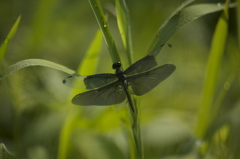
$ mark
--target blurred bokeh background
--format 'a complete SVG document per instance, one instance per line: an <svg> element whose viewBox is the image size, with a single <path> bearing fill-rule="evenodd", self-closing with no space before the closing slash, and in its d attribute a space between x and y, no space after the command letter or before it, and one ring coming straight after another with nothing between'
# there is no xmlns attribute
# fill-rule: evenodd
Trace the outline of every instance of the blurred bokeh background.
<svg viewBox="0 0 240 159"><path fill-rule="evenodd" d="M129 152L128 141L123 119L128 116L121 115L122 109L126 109L126 103L109 107L95 107L85 108L73 105L69 93L74 88L69 88L63 85L62 80L68 75L61 72L47 68L37 67L32 67L16 72L0 82L0 143L4 143L8 150L17 154L22 158L34 159L39 158L57 158L61 144L60 135L67 120L68 113L72 109L79 113L79 119L73 124L75 128L68 143L68 158L127 158ZM220 12L217 12L196 20L179 31L169 41L173 46L164 57L162 64L169 63L176 65L177 69L170 77L153 90L140 98L141 125L144 149L147 158L154 158L174 156L185 143L191 144L197 113L201 100L201 96L211 40ZM46 59L66 66L72 69L76 70L95 35L98 25L90 6L87 0L0 0L0 43L2 43L19 15L21 15L21 21L1 68L1 72L9 66L21 60L32 58ZM184 0L136 0L127 1L131 19L134 56L135 60L139 59L146 55L147 47L161 25ZM126 57L117 27L114 4L114 0L101 0L102 7L108 15L109 25L125 68L127 67ZM104 41L99 66L96 73L114 72L111 68L111 60ZM239 103L239 82L235 82L234 86L228 93L223 105L227 109ZM223 70L219 79L219 91L226 80L229 60L226 54L223 60ZM230 32L234 41L235 29L234 10L229 14L233 16L230 27ZM209 1L199 0L198 3L211 2L220 2L215 0ZM187 147L186 153L191 150ZM182 155L186 154L182 151Z"/></svg>

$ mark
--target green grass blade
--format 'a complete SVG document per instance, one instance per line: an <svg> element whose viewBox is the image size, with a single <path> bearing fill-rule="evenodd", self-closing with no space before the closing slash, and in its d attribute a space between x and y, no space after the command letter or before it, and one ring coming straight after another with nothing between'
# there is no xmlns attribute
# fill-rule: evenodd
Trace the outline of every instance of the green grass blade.
<svg viewBox="0 0 240 159"><path fill-rule="evenodd" d="M98 0L89 0L89 2L91 6L98 23L101 30L103 34L103 36L107 45L109 52L113 62L121 61L120 60L120 59L115 43L110 31L109 26L106 20L101 6Z"/></svg>
<svg viewBox="0 0 240 159"><path fill-rule="evenodd" d="M89 74L95 74L99 63L100 58L99 58L101 50L102 42L102 35L100 30L98 30L85 56L83 59L83 60L77 71L78 73L86 75Z"/></svg>
<svg viewBox="0 0 240 159"><path fill-rule="evenodd" d="M80 119L81 121L81 115L79 110L78 108L80 107L75 107L71 109L71 110L68 114L66 121L61 132L59 144L58 159L64 159L68 158L68 155L71 150L70 149L71 146L69 145L72 133L72 131L78 126L76 126L79 121ZM84 58L82 63L80 64L77 72L83 74L94 74L98 65L100 59L99 57L102 44L102 35L100 29L96 34L96 35L92 42ZM71 98L78 93L74 89L70 94L70 98Z"/></svg>
<svg viewBox="0 0 240 159"><path fill-rule="evenodd" d="M23 60L16 63L8 68L2 73L1 72L0 80L21 69L32 66L42 66L51 68L64 72L68 74L72 74L76 72L75 71L62 65L46 60L38 59L26 59L28 60Z"/></svg>
<svg viewBox="0 0 240 159"><path fill-rule="evenodd" d="M195 0L189 0L185 2L184 2L160 28L155 37L151 43L147 53L148 54L152 55L157 56L160 50L159 46L166 43L171 37L173 35L180 29L182 28L191 22L205 15L223 10L224 9L224 5L216 4L200 4L194 5L184 8L185 6L194 1ZM231 6L235 6L233 3Z"/></svg>
<svg viewBox="0 0 240 159"><path fill-rule="evenodd" d="M13 157L15 156L11 154L7 149L3 143L0 143L0 159L16 159L16 157Z"/></svg>
<svg viewBox="0 0 240 159"><path fill-rule="evenodd" d="M237 28L238 34L238 45L240 48L240 0L237 0L237 26L238 30Z"/></svg>
<svg viewBox="0 0 240 159"><path fill-rule="evenodd" d="M215 112L212 112L213 107L213 101L215 94L216 89L216 85L218 81L218 77L221 67L221 62L226 43L227 36L228 32L228 5L226 5L222 14L218 22L213 36L211 48L206 72L205 82L202 95L202 102L199 108L198 120L196 128L196 135L201 138L203 137L206 130L209 124L213 118Z"/></svg>
<svg viewBox="0 0 240 159"><path fill-rule="evenodd" d="M133 58L132 39L131 34L131 30L130 19L128 9L125 0L117 0L115 1L116 5L117 19L118 25L124 46L126 50L128 61L130 66L134 61ZM134 105L135 112L130 111L129 115L130 115L131 122L132 134L128 135L130 136L130 157L133 158L144 158L142 142L140 128L140 122L138 107L136 104L136 102L134 102L135 107ZM136 100L134 98L134 97L132 99Z"/></svg>
<svg viewBox="0 0 240 159"><path fill-rule="evenodd" d="M117 16L118 27L120 32L124 47L125 47L129 64L130 65L134 62L133 55L132 41L131 32L130 18L129 13L125 0L116 0L115 2L116 6L116 10Z"/></svg>
<svg viewBox="0 0 240 159"><path fill-rule="evenodd" d="M11 29L9 33L4 41L5 42L1 45L0 50L0 62L2 61L5 56L11 41L16 32L20 22L21 18L21 16L19 16L14 24Z"/></svg>

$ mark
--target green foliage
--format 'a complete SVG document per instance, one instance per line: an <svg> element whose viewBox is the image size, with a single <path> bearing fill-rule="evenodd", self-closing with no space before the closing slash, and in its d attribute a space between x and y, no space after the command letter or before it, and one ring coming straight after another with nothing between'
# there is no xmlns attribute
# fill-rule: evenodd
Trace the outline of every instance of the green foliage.
<svg viewBox="0 0 240 159"><path fill-rule="evenodd" d="M16 32L21 19L21 16L19 16L15 23L12 27L9 33L4 41L5 42L1 45L0 50L0 62L3 60L9 47L11 41Z"/></svg>
<svg viewBox="0 0 240 159"><path fill-rule="evenodd" d="M203 90L203 95L202 103L200 107L198 121L196 129L196 133L199 137L203 137L204 134L208 125L216 116L216 111L220 108L211 108L214 106L213 103L214 98L216 90L217 82L221 68L221 63L224 51L226 45L226 41L228 32L228 21L229 17L228 8L228 2L227 3L224 10L224 11L220 17L213 36L211 48L207 66L205 82Z"/></svg>
<svg viewBox="0 0 240 159"><path fill-rule="evenodd" d="M4 144L1 143L0 146L0 158L3 159L15 159L14 155L10 153L7 149Z"/></svg>
<svg viewBox="0 0 240 159"><path fill-rule="evenodd" d="M195 0L189 0L185 2L177 9L176 9L172 16L159 28L158 32L155 37L152 41L149 48L148 53L152 55L157 56L160 50L158 49L161 45L166 43L178 30L185 26L189 23L205 15L219 11L221 11L224 7L223 5L219 4L202 4L192 5L188 7L185 7L190 3L194 1ZM235 6L234 4L231 6Z"/></svg>
<svg viewBox="0 0 240 159"><path fill-rule="evenodd" d="M50 61L39 59L28 59L26 60L20 61L6 69L1 75L0 81L1 80L6 77L13 73L14 73L14 72L27 67L34 66L42 66L52 68L66 73L71 74L75 73L76 72L64 66Z"/></svg>
<svg viewBox="0 0 240 159"><path fill-rule="evenodd" d="M128 9L125 1L123 0L117 0L115 1L116 7L117 19L119 31L123 42L124 47L126 51L127 56L129 64L132 64L133 62L133 53L131 31L130 18Z"/></svg>
<svg viewBox="0 0 240 159"><path fill-rule="evenodd" d="M89 0L89 2L96 17L96 19L102 32L108 48L108 50L111 56L113 62L120 61L120 58L118 54L117 49L115 45L115 43L110 31L109 26L106 19L105 18L100 2L97 0Z"/></svg>
<svg viewBox="0 0 240 159"><path fill-rule="evenodd" d="M68 158L68 156L71 151L71 145L68 143L71 143L71 137L76 128L78 128L78 123L82 123L83 125L84 119L81 118L82 112L76 108L73 109L71 109L71 110L68 114L62 130L61 132L59 146L58 157L59 159L63 159ZM81 74L86 74L90 73L91 74L95 74L97 66L98 66L102 40L101 32L99 31L98 31L91 45L84 58L83 57L83 61L79 67L77 72ZM70 93L70 98L72 98L77 92L78 91L74 90ZM84 68L88 68L87 70Z"/></svg>
<svg viewBox="0 0 240 159"><path fill-rule="evenodd" d="M149 1L141 0L137 1L115 0L115 8L104 1L88 0L100 27L96 34L97 26L91 10L88 3L76 1L30 1L25 6L26 2L19 0L5 8L0 4L0 12L6 12L0 15L11 15L9 11L14 9L18 17L20 11L12 6L16 5L23 10L21 25L19 25L20 17L18 18L0 49L1 61L6 55L6 50L10 53L4 61L4 65L11 65L6 70L1 67L0 88L0 136L1 150L0 159L7 156L11 158L16 157L7 151L6 147L19 158L39 158L44 159L57 158L61 159L72 158L144 158L206 158L239 158L239 119L239 54L239 35L232 34L233 28L229 29L233 13L227 11L236 4L225 5L221 4L196 4L188 5L195 0L188 0L182 3L178 1L172 1L171 6L168 1ZM61 85L62 80L69 74L87 75L111 71L111 63L121 59L125 67L135 61L133 57L142 57L144 53L153 55L159 58L159 63L164 62L160 55L165 53L161 46L170 42L174 46L170 51L168 60L177 66L177 71L167 80L157 88L141 98L134 98L136 113L129 112L125 103L109 107L81 107L70 104L71 98L82 91ZM8 31L15 18L8 16L4 17L0 16L1 23L9 27L5 30L0 28L0 36L4 31L4 37ZM107 11L102 9L107 9L113 13L116 8L116 19L110 14L106 15ZM170 12L174 12L159 28L159 25ZM43 66L54 69L43 69L28 66ZM239 2L237 8L237 24L239 24ZM149 38L158 27L158 31L152 40ZM102 43L102 38L105 39L107 50ZM207 17L196 22L195 20L203 16ZM145 44L151 41L147 51ZM224 10L218 19L218 12ZM123 55L122 51L126 53L126 59ZM210 42L212 47L208 52ZM13 37L18 28L17 34Z"/></svg>

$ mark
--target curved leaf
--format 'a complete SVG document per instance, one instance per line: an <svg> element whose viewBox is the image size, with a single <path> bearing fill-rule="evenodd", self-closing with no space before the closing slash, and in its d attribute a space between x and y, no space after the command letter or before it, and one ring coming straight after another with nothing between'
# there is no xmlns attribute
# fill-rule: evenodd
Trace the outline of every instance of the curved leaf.
<svg viewBox="0 0 240 159"><path fill-rule="evenodd" d="M1 143L0 146L0 159L15 159L14 155L9 152L3 143Z"/></svg>
<svg viewBox="0 0 240 159"><path fill-rule="evenodd" d="M225 6L218 3L214 4L200 4L194 5L184 8L186 6L190 3L194 1L195 0L188 0L180 6L168 20L161 26L154 39L153 39L147 52L147 54L157 56L161 48L160 46L166 43L178 30L182 28L189 23L205 15L223 10ZM230 7L234 7L236 5L231 3Z"/></svg>
<svg viewBox="0 0 240 159"><path fill-rule="evenodd" d="M74 74L75 72L76 71L72 70L71 69L64 66L47 60L37 59L26 59L28 60L23 60L16 63L8 68L1 74L0 79L1 80L6 77L15 72L21 69L32 66L42 66L51 68L70 74Z"/></svg>

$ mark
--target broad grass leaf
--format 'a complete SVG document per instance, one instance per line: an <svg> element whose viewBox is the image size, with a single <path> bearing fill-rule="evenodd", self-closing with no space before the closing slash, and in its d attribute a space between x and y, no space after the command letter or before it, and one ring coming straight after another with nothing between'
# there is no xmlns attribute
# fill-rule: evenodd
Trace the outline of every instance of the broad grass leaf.
<svg viewBox="0 0 240 159"><path fill-rule="evenodd" d="M228 21L229 17L228 12L228 3L227 3L218 21L213 37L211 45L210 55L209 55L206 73L205 80L205 82L202 94L202 102L199 108L198 122L197 123L196 129L196 133L198 137L202 138L209 124L215 116L217 112L212 112L215 93L216 89L216 85L218 81L218 77L221 67L221 63L223 54L225 49L227 36L228 34Z"/></svg>
<svg viewBox="0 0 240 159"><path fill-rule="evenodd" d="M102 44L102 35L100 30L98 30L95 36L86 53L85 56L80 64L78 69L77 71L78 73L87 75L91 74L95 74L98 67L99 62L100 58L99 58L101 50Z"/></svg>
<svg viewBox="0 0 240 159"><path fill-rule="evenodd" d="M185 2L178 8L175 11L170 17L159 29L156 35L152 41L147 52L147 54L153 55L156 56L158 55L162 47L158 47L166 43L177 31L185 26L191 22L205 15L223 10L225 6L217 3L213 4L198 4L187 7L186 6L195 0L189 0ZM236 5L234 4L229 5L233 7Z"/></svg>
<svg viewBox="0 0 240 159"><path fill-rule="evenodd" d="M69 145L71 142L72 131L79 127L80 120L82 125L86 124L87 125L81 115L81 111L78 108L80 107L73 107L71 111L69 113L67 117L63 126L63 128L60 135L59 148L58 155L58 159L64 159L68 158L68 155L71 150L71 145ZM98 30L85 56L80 64L78 69L77 72L81 74L94 74L98 65L100 58L99 58L101 50L102 42L102 35L100 30ZM71 90L69 98L71 99L75 94L80 93L79 90Z"/></svg>

